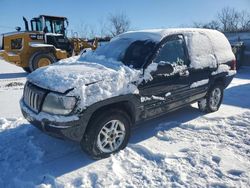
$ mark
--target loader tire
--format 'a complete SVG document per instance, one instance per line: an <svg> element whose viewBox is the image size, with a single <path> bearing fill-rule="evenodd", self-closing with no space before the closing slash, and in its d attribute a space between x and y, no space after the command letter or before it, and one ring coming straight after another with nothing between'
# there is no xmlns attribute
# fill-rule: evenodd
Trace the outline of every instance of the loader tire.
<svg viewBox="0 0 250 188"><path fill-rule="evenodd" d="M29 64L29 68L31 71L32 72L41 67L47 66L56 62L56 59L54 55L50 53L38 52L39 53L35 53L30 59Z"/></svg>

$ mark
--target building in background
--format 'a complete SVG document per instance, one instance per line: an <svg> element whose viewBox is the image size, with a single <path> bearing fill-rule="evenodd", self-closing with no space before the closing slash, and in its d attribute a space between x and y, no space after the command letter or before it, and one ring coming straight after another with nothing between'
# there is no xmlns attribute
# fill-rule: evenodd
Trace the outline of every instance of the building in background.
<svg viewBox="0 0 250 188"><path fill-rule="evenodd" d="M250 32L238 32L234 33L224 33L233 47L237 48L236 58L237 58L239 64L244 65L250 66Z"/></svg>

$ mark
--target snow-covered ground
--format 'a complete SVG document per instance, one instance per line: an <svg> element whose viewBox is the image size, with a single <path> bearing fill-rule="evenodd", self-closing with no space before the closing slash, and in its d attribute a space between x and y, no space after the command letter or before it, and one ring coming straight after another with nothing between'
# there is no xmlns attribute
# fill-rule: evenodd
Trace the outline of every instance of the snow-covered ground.
<svg viewBox="0 0 250 188"><path fill-rule="evenodd" d="M0 187L85 187L250 187L250 94L250 67L243 67L226 90L223 104L218 112L205 115L199 112L195 104L162 117L145 123L133 131L128 147L109 158L97 161L92 160L82 151L77 143L56 139L44 134L29 124L22 116L20 112L19 103L22 93L22 89L27 75L19 68L0 60L0 102L1 106L0 113Z"/></svg>

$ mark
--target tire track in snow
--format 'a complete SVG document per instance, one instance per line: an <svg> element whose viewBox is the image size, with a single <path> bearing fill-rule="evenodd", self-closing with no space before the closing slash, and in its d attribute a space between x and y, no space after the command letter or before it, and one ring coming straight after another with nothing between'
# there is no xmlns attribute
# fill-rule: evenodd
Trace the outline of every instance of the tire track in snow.
<svg viewBox="0 0 250 188"><path fill-rule="evenodd" d="M15 78L13 79L0 79L0 91L3 90L10 90L23 89L24 85L26 81L26 78L21 78L17 79Z"/></svg>

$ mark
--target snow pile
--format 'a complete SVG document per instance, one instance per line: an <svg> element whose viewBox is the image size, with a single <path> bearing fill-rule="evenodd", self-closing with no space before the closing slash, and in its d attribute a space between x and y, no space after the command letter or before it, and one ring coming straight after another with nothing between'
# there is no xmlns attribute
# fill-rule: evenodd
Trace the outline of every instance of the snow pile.
<svg viewBox="0 0 250 188"><path fill-rule="evenodd" d="M222 65L219 65L217 70L213 72L212 71L212 75L216 75L220 73L227 72L229 72L230 68L229 66L225 64L220 64Z"/></svg>
<svg viewBox="0 0 250 188"><path fill-rule="evenodd" d="M230 67L229 66L225 64L220 64L222 65L219 65L217 70L213 72L212 71L212 75L216 75L222 73L227 73L229 76L234 75L237 73L236 70L230 70Z"/></svg>
<svg viewBox="0 0 250 188"><path fill-rule="evenodd" d="M209 80L210 79L204 79L199 81L198 81L191 84L190 87L191 88L196 88L200 86L202 86L208 84Z"/></svg>
<svg viewBox="0 0 250 188"><path fill-rule="evenodd" d="M34 135L28 133L30 130L30 125L25 123L26 121L21 118L19 119L11 118L7 119L1 118L0 121L0 143L1 141L0 149L1 153L0 154L0 166L1 172L0 183L0 187L6 187L3 185L13 183L13 179L11 182L6 181L6 179L10 174L14 178L18 174L25 173L28 168L31 164L35 166L40 163L41 163L41 159L44 154L34 143L35 138ZM20 161L24 161L21 164ZM13 186L16 187L17 185Z"/></svg>
<svg viewBox="0 0 250 188"><path fill-rule="evenodd" d="M153 62L147 67L148 68L144 70L144 74L142 79L141 77L141 82L145 77L145 80L149 80L149 81L153 80L152 74L151 73L157 70L158 64L154 62Z"/></svg>

